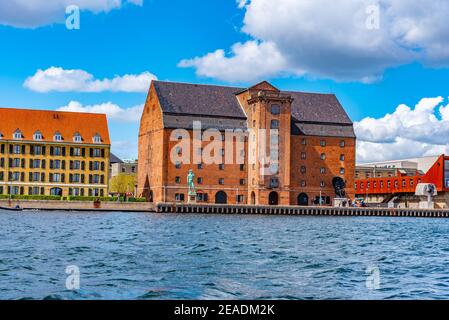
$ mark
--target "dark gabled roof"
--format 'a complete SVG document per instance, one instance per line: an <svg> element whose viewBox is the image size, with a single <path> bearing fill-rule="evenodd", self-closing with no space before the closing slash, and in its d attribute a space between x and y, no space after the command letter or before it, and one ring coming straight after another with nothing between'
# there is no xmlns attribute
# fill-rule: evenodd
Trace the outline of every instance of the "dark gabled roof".
<svg viewBox="0 0 449 320"><path fill-rule="evenodd" d="M304 122L293 122L292 120L291 133L293 135L321 136L326 137L343 137L356 138L355 134L354 129L352 125L340 124L320 123Z"/></svg>
<svg viewBox="0 0 449 320"><path fill-rule="evenodd" d="M314 122L323 123L346 124L350 125L352 122L347 114L334 94L320 94L314 93L292 92L282 92L291 95L293 99L292 106L292 120L296 122Z"/></svg>
<svg viewBox="0 0 449 320"><path fill-rule="evenodd" d="M243 88L208 85L152 81L160 102L164 114L169 114L191 116L224 117L246 119L246 116L235 95L247 90ZM334 94L305 93L301 92L286 91L280 93L289 94L293 98L292 107L292 122L304 122L336 124L352 125L352 122Z"/></svg>
<svg viewBox="0 0 449 320"><path fill-rule="evenodd" d="M110 156L110 162L111 164L116 163L123 163L123 161L114 154L111 151Z"/></svg>
<svg viewBox="0 0 449 320"><path fill-rule="evenodd" d="M153 84L163 111L165 113L192 115L204 115L216 117L246 118L246 117L235 95L235 94L243 89L241 88L207 85L153 81Z"/></svg>

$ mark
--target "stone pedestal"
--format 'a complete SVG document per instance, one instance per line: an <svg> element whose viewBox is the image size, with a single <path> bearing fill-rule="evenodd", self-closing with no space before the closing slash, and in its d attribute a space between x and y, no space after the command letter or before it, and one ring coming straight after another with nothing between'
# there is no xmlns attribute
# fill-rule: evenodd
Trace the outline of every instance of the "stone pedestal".
<svg viewBox="0 0 449 320"><path fill-rule="evenodd" d="M435 207L435 206L433 201L428 202L430 201L420 201L419 204L419 209L434 209Z"/></svg>
<svg viewBox="0 0 449 320"><path fill-rule="evenodd" d="M345 198L334 198L333 201L333 206L336 207L349 207L349 199Z"/></svg>
<svg viewBox="0 0 449 320"><path fill-rule="evenodd" d="M188 196L188 203L192 203L193 204L197 202L197 197L196 193L189 193Z"/></svg>

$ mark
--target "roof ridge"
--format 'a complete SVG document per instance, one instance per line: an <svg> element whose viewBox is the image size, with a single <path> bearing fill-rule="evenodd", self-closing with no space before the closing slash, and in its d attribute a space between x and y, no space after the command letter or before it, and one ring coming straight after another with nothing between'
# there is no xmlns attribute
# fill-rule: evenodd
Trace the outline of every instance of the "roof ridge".
<svg viewBox="0 0 449 320"><path fill-rule="evenodd" d="M102 115L107 116L106 113L102 113L84 112L72 111L52 110L33 109L29 108L22 108L4 107L0 107L0 111L3 110L7 110L18 111L16 110L25 111L37 112L50 113L60 113L77 114L96 115Z"/></svg>
<svg viewBox="0 0 449 320"><path fill-rule="evenodd" d="M216 84L212 84L194 83L185 82L169 81L153 80L154 83L158 83L175 84L185 85L196 86L200 86L217 87L221 88L238 89L246 89L242 87L229 86Z"/></svg>

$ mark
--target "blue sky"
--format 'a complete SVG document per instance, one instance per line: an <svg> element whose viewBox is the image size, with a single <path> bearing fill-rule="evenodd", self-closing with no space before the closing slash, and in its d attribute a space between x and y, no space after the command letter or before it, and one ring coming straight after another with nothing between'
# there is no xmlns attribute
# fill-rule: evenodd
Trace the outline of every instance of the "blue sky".
<svg viewBox="0 0 449 320"><path fill-rule="evenodd" d="M336 18L313 16L313 29L299 23L312 14L325 14L305 0L280 0L275 8L268 0L238 1L171 1L153 0L115 1L111 8L108 0L85 1L81 9L79 30L68 30L64 22L65 0L54 0L55 6L23 8L17 0L11 0L14 10L4 13L0 3L0 107L11 107L41 109L80 108L115 108L116 113L109 120L113 151L125 158L136 157L138 124L135 113L146 98L145 89L123 89L124 84L113 85L103 82L101 88L88 86L81 80L81 85L65 84L69 70L78 70L74 77L86 75L101 81L127 75L137 76L145 73L143 78L187 82L247 86L265 78L281 89L335 93L353 120L360 138L358 153L359 161L418 156L448 152L446 127L449 122L448 99L449 68L449 34L445 33L445 19L440 25L438 12L449 12L449 6L436 1L429 1L430 5L423 7L416 0L413 8L396 7L388 1L379 2L380 27L372 32L357 28L357 21L346 25L346 17L366 13L366 7L342 5L336 8L329 6ZM59 68L56 88L46 72L50 67ZM36 77L38 70L43 70L44 79ZM403 27L406 18L415 23ZM421 100L421 110L414 108ZM426 22L432 16L432 27ZM37 4L45 1L29 0ZM429 138L429 133L440 137ZM404 29L397 34L398 27Z"/></svg>

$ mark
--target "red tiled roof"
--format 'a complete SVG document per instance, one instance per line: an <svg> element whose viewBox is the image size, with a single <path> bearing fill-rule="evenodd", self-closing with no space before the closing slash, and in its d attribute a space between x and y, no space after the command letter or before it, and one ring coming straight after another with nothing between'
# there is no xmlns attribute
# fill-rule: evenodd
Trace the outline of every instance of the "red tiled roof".
<svg viewBox="0 0 449 320"><path fill-rule="evenodd" d="M12 140L14 132L19 129L23 136L22 140L28 141L33 140L34 133L39 130L42 135L42 141L53 142L55 133L58 132L62 135L63 142L69 143L73 143L73 138L76 133L80 134L82 138L82 143L88 144L93 143L93 138L96 134L100 135L103 144L110 144L109 134L106 115L102 114L68 112L36 110L5 108L0 108L0 129L1 139L6 140Z"/></svg>

